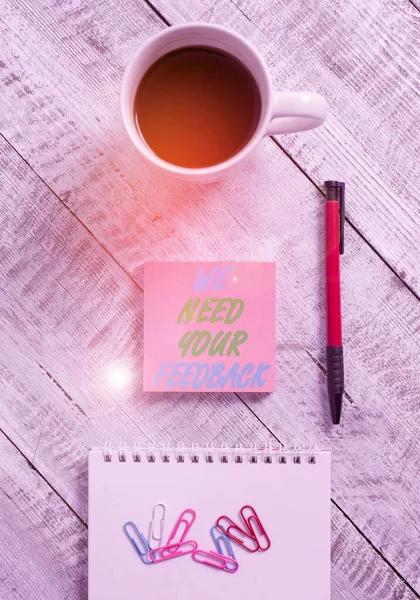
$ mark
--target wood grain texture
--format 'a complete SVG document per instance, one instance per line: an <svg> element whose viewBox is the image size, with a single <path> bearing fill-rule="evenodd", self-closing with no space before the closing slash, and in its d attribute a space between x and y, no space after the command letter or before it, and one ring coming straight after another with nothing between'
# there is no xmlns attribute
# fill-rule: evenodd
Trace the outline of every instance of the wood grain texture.
<svg viewBox="0 0 420 600"><path fill-rule="evenodd" d="M98 244L89 238L85 230L43 185L29 168L20 161L7 144L3 144L3 188L8 206L4 242L9 248L2 265L6 291L4 328L7 332L5 345L11 350L3 365L3 381L8 382L4 392L10 398L4 418L22 448L35 458L35 463L85 518L86 514L86 490L74 482L85 481L85 448L93 443L101 443L107 438L146 441L153 438L193 441L241 441L245 443L257 438L265 442L267 434L247 422L243 411L239 412L235 396L196 398L189 395L149 398L139 393L141 374L141 328L137 327L142 304L140 291ZM302 400L313 397L320 407L324 400L324 376L305 353L305 339L299 345L281 343L279 353L283 371L279 377L280 395L269 404L276 407L267 425L283 439L290 438L297 425L278 425L283 418L301 420L300 407L294 407L296 386L301 379ZM363 449L347 447L352 456L344 455L346 474L352 465L352 483L359 465L374 448L365 439ZM105 372L128 365L133 378L128 387L112 389ZM310 400L306 406L321 428L327 429L325 414L318 412ZM352 494L360 496L364 513L371 498L365 497L364 480L360 481ZM255 399L251 405L258 412L270 399ZM389 493L390 480L387 475L381 494ZM127 291L124 278L128 280L128 295L134 294L134 298L124 302L123 298ZM290 273L286 282L280 282L281 294L290 283ZM295 308L283 306L291 317ZM107 273L107 260L115 269ZM43 210L50 216L46 225ZM45 341L39 345L40 331ZM394 468L400 470L399 460ZM114 402L123 409L114 408Z"/></svg>
<svg viewBox="0 0 420 600"><path fill-rule="evenodd" d="M281 138L284 147L318 184L325 178L344 178L348 183L348 215L354 225L414 290L418 292L419 246L412 242L419 237L420 213L417 163L418 145L417 129L412 127L418 99L415 84L418 53L414 42L418 13L410 4L401 9L399 2L389 2L386 11L381 3L343 2L339 4L326 0L311 7L296 2L280 3L234 3L228 0L191 3L186 0L170 1L160 0L154 4L174 23L195 19L228 24L247 36L263 52L278 87L307 87L320 90L328 96L333 108L326 126L312 132ZM55 73L68 62L67 69L74 68L74 56L82 58L77 75L89 80L89 95L93 100L105 82L112 80L117 83L125 62L118 60L120 56L129 56L128 47L135 49L149 32L154 33L156 22L147 31L136 29L133 24L145 19L144 5L109 10L108 2L99 2L94 11L81 4L78 11L19 2L24 18L14 11L5 19L27 33L29 44L37 39L37 30L43 32L43 45L36 44L36 53L45 54L45 63L55 51ZM57 56L54 44L57 38L55 23L58 19L65 43L62 55ZM107 65L94 60L95 50L108 63L118 63L118 75L109 77ZM112 28L113 16L118 18L121 44ZM31 146L37 157L37 169L42 158L32 139ZM77 42L81 37L87 46L82 56ZM370 26L375 27L375 44L371 43ZM113 95L115 101L118 95L118 84ZM392 84L393 94L388 93ZM68 193L70 185L62 193Z"/></svg>
<svg viewBox="0 0 420 600"><path fill-rule="evenodd" d="M1 356L1 392L8 400L2 407L2 428L37 467L43 465L43 474L83 518L87 518L85 479L87 449L94 445L102 445L106 440L150 442L221 443L225 441L251 443L257 427L263 443L271 436L266 429L235 395L142 394L142 320L143 298L141 290L6 143L0 145L2 194L0 203L2 219L1 239L2 255L0 270L3 291L1 297L2 347L9 350ZM82 478L83 487L74 483Z"/></svg>
<svg viewBox="0 0 420 600"><path fill-rule="evenodd" d="M4 600L87 600L87 528L81 521L31 466L28 462L4 435L0 432L0 504L1 508L0 543L0 597Z"/></svg>
<svg viewBox="0 0 420 600"><path fill-rule="evenodd" d="M86 514L86 446L112 439L201 442L269 440L269 431L234 396L144 395L140 392L142 364L142 265L145 259L277 260L279 273L278 394L269 397L249 396L243 399L281 441L315 440L334 449L333 498L409 583L418 588L418 446L416 439L419 404L418 343L419 307L410 293L356 234L348 230L348 251L343 264L348 399L343 428L334 431L329 427L325 399L322 275L322 199L286 156L268 139L256 157L236 179L206 187L167 183L142 164L123 133L118 110L119 81L125 64L142 39L163 27L161 22L140 2L121 7L102 0L93 8L82 2L47 6L22 4L5 13L1 33L6 50L2 64L3 98L14 109L0 114L0 129L30 164L29 168L6 144L2 144L2 279L3 346L8 348L2 364L3 404L1 418L7 433L83 518ZM404 598L412 595L344 518L335 550L334 598ZM46 187L30 169L37 171L72 213ZM353 556L371 561L360 578L362 563ZM115 373L128 382L119 385Z"/></svg>
<svg viewBox="0 0 420 600"><path fill-rule="evenodd" d="M420 249L413 241L420 238L420 197L418 156L420 152L420 138L418 125L420 66L419 36L420 14L408 1L396 0L362 2L358 0L262 0L201 0L152 0L151 4L173 25L191 21L202 21L225 25L241 33L258 48L268 64L276 89L320 91L327 99L331 108L324 127L303 134L278 136L280 144L318 185L329 179L345 180L347 184L347 215L351 222L416 293L420 294Z"/></svg>
<svg viewBox="0 0 420 600"><path fill-rule="evenodd" d="M297 437L329 444L338 452L333 486L344 510L391 562L395 560L407 580L418 587L418 527L417 484L406 490L406 482L418 481L418 447L414 444L420 384L418 370L418 304L405 287L351 229L347 230L347 251L343 263L343 281L346 346L347 391L350 398L344 427L337 432L330 428L325 399L325 377L313 361L324 363L322 199L302 174L269 139L254 160L235 179L205 187L168 183L143 165L124 135L118 115L118 67L98 56L77 73L78 94L72 93L74 75L70 69L76 51L90 57L90 9L77 14L77 23L66 16L62 26L57 14L54 35L60 35L70 47L51 62L53 43L41 45L42 58L38 58L35 40L30 56L20 50L19 39L10 29L5 32L11 69L20 80L13 80L16 115L32 121L26 136L20 139L13 122L4 118L1 125L17 147L84 224L141 286L141 268L145 259L216 260L221 258L228 259L277 260L279 309L278 394L251 405L283 442ZM400 486L401 464L382 455L391 439L399 460L411 448L412 454ZM105 82L99 98L96 86L99 67L104 71ZM52 147L45 143L45 127L56 134ZM381 501L380 515L372 501L372 484ZM20 93L23 86L30 86L29 100ZM112 16L103 9L104 29ZM121 35L125 35L126 22L121 14ZM119 48L110 44L116 62ZM38 34L34 28L27 33L30 40ZM53 84L58 76L61 83L59 92ZM366 461L366 455L373 457L373 464ZM143 13L139 12L135 21L140 22ZM37 88L36 78L44 82ZM99 112L101 124L95 119Z"/></svg>
<svg viewBox="0 0 420 600"><path fill-rule="evenodd" d="M403 581L399 580L391 569L384 570L383 566L378 568L378 562L372 547L366 543L359 550L359 544L354 544L355 531L349 522L340 518L340 512L333 504L332 511L332 529L331 534L332 548L331 552L332 564L332 581L331 596L332 600L346 599L357 600L402 600L418 598L418 594L408 588Z"/></svg>

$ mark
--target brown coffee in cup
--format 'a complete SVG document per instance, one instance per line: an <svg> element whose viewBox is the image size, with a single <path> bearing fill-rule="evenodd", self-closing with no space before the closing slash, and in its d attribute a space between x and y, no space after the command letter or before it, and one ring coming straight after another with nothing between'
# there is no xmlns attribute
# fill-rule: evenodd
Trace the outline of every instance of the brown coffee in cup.
<svg viewBox="0 0 420 600"><path fill-rule="evenodd" d="M142 78L135 96L134 117L140 135L157 156L174 165L191 168L209 167L225 161L242 149L249 141L257 127L261 113L261 95L255 80L248 69L235 57L227 53L207 47L193 46L173 51L163 56L151 66Z"/></svg>

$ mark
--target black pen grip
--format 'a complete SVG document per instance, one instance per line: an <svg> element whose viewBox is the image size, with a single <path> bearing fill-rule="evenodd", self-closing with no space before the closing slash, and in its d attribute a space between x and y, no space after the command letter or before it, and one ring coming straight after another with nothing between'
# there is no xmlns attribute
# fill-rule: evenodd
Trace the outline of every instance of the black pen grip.
<svg viewBox="0 0 420 600"><path fill-rule="evenodd" d="M327 346L326 350L327 352L327 372L328 392L330 396L336 394L344 394L344 374L343 351L343 346Z"/></svg>

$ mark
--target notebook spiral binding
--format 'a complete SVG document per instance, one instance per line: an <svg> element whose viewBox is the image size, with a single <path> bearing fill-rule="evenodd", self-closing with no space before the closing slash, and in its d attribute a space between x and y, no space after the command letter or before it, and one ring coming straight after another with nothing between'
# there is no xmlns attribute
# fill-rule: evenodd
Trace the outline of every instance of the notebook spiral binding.
<svg viewBox="0 0 420 600"><path fill-rule="evenodd" d="M150 444L146 447L142 447L138 444L131 447L124 443L114 446L108 442L102 447L104 462L110 462L116 457L119 462L125 462L129 460L136 462L146 461L152 463L159 460L165 463L174 462L183 463L189 460L193 463L204 462L211 463L218 461L225 463L233 462L240 463L247 461L251 463L262 462L268 464L273 464L277 463L284 464L291 462L295 464L306 462L310 464L316 464L317 451L315 444L310 444L308 448L296 443L292 449L284 447L274 447L268 444L261 448L255 444L247 448L237 445L233 448L223 445L217 448L210 445L203 447L196 445L186 448L180 443L175 448L168 445L158 446Z"/></svg>

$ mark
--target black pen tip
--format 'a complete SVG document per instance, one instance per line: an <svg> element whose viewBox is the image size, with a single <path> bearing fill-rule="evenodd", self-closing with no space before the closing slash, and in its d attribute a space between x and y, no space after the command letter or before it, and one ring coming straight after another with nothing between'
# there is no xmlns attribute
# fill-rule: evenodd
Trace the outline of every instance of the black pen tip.
<svg viewBox="0 0 420 600"><path fill-rule="evenodd" d="M332 423L335 425L339 425L340 423L342 407L342 394L338 393L330 394L329 401L330 399L330 404Z"/></svg>

